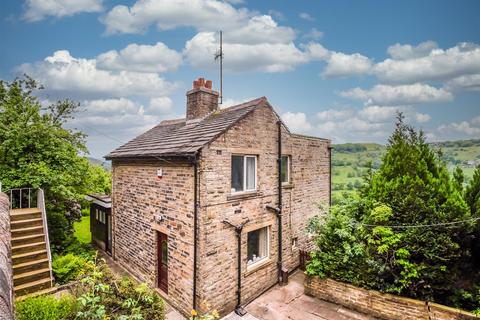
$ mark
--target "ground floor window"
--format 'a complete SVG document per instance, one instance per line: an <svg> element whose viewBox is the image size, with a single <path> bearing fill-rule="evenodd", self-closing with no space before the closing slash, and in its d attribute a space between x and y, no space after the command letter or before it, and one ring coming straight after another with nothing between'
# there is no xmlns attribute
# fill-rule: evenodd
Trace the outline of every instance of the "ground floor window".
<svg viewBox="0 0 480 320"><path fill-rule="evenodd" d="M268 259L269 255L269 240L268 236L269 232L268 227L264 227L250 232L248 234L247 245L247 249L248 265L250 266L260 262L266 259Z"/></svg>

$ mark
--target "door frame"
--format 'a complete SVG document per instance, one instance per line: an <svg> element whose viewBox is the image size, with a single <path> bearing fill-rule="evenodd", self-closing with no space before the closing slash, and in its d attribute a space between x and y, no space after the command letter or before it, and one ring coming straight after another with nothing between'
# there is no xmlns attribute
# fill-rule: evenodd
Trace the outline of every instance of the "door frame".
<svg viewBox="0 0 480 320"><path fill-rule="evenodd" d="M157 230L157 286L163 291L168 294L168 235ZM166 243L167 255L166 259L167 263L162 262L165 261L163 255L163 243Z"/></svg>

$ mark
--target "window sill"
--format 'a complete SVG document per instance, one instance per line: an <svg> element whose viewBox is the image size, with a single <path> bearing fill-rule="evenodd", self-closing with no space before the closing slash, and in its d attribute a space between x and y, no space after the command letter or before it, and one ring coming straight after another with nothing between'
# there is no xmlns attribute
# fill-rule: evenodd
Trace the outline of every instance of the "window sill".
<svg viewBox="0 0 480 320"><path fill-rule="evenodd" d="M293 183L282 183L282 188L285 189L293 189L294 187Z"/></svg>
<svg viewBox="0 0 480 320"><path fill-rule="evenodd" d="M265 259L257 262L249 266L247 266L247 268L246 272L244 276L248 276L253 273L268 266L274 261L269 258L267 258Z"/></svg>
<svg viewBox="0 0 480 320"><path fill-rule="evenodd" d="M260 195L260 192L256 191L244 191L246 192L241 192L233 193L227 196L227 200L236 200L241 199L252 198L257 196Z"/></svg>

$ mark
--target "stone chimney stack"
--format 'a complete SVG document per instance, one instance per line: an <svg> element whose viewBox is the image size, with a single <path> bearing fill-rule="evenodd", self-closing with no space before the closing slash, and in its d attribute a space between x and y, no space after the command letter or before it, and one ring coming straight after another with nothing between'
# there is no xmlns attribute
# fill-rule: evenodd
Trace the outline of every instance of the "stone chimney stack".
<svg viewBox="0 0 480 320"><path fill-rule="evenodd" d="M199 119L204 117L210 113L218 109L218 103L219 93L213 90L212 89L212 81L210 80L205 81L204 77L197 80L193 81L193 89L186 93L187 98L186 121L190 120Z"/></svg>

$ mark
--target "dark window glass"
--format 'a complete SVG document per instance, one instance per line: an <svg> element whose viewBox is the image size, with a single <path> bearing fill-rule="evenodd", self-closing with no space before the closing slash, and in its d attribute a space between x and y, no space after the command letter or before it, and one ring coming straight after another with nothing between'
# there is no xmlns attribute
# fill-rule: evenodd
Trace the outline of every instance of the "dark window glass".
<svg viewBox="0 0 480 320"><path fill-rule="evenodd" d="M234 192L243 191L244 179L244 157L242 156L232 156L232 160L231 181L231 188L232 188Z"/></svg>
<svg viewBox="0 0 480 320"><path fill-rule="evenodd" d="M260 256L260 248L259 244L260 238L260 230L254 230L256 231L249 232L248 235L248 261L255 261L256 258Z"/></svg>
<svg viewBox="0 0 480 320"><path fill-rule="evenodd" d="M163 241L162 244L162 263L165 265L169 264L168 263L168 245L167 241Z"/></svg>
<svg viewBox="0 0 480 320"><path fill-rule="evenodd" d="M289 175L288 177L289 171L288 173L289 167L289 157L287 156L282 156L281 167L281 179L282 183L288 183L289 181Z"/></svg>

